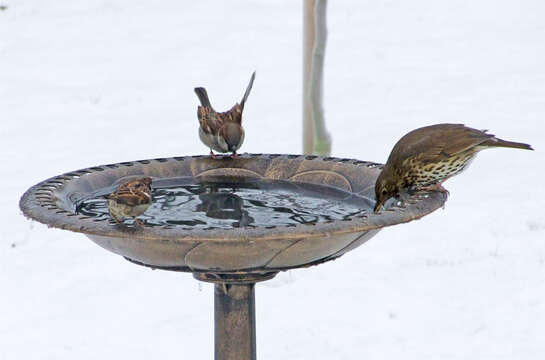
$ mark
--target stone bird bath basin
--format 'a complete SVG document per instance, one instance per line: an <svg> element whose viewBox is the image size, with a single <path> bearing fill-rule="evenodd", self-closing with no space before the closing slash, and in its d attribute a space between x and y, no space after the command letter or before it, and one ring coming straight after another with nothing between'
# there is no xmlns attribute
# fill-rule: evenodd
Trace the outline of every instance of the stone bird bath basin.
<svg viewBox="0 0 545 360"><path fill-rule="evenodd" d="M407 222L420 218L443 206L447 196L439 192L423 192L412 195L402 203L397 203L376 214L371 211L374 201L374 184L382 165L359 160L297 155L259 154L244 154L235 159L227 158L211 159L206 156L188 156L134 161L100 166L69 172L46 180L30 188L21 198L20 205L24 215L52 227L83 233L100 246L137 264L159 269L189 272L198 280L215 283L215 359L220 360L256 359L255 330L255 283L273 278L280 271L311 266L335 259L363 244L384 227ZM237 195L236 191L219 193L212 191L192 195L192 199L199 203L194 211L215 221L209 225L192 226L182 222L157 224L143 216L144 225L138 226L131 223L117 224L106 215L94 216L77 210L78 205L90 198L104 195L113 190L117 181L125 177L146 175L153 178L153 188L160 187L168 188L180 183L201 184L228 183L233 187L245 184L266 184L278 182L297 202L297 196L310 191L316 199L334 204L351 204L360 210L334 218L325 217L316 221L300 221L283 207L279 209L297 221L284 223L257 221L260 209L248 209L248 201Z"/></svg>

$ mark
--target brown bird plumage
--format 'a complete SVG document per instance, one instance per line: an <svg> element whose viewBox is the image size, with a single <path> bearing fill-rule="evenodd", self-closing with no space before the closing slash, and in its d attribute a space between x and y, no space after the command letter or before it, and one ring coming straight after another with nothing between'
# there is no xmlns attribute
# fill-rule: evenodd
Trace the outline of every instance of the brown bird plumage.
<svg viewBox="0 0 545 360"><path fill-rule="evenodd" d="M137 224L142 224L136 217L144 213L150 205L152 201L151 188L152 179L148 177L143 177L129 180L120 184L116 190L107 197L108 201L108 207L110 214L116 222L121 223L124 217L130 217L134 218Z"/></svg>
<svg viewBox="0 0 545 360"><path fill-rule="evenodd" d="M236 103L231 109L225 112L216 112L211 105L206 89L202 87L198 87L194 89L202 105L198 107L199 132L199 136L202 142L210 148L210 155L214 157L213 150L223 153L231 152L235 158L236 152L241 146L244 140L245 133L241 123L244 106L250 93L255 77L255 72L254 72L247 87L244 95L240 103Z"/></svg>
<svg viewBox="0 0 545 360"><path fill-rule="evenodd" d="M515 148L533 150L531 145L503 140L483 131L467 127L462 124L438 124L420 128L409 132L397 142L375 184L376 203L375 212L390 198L397 196L402 189L415 190L436 190L447 192L441 185L447 179L462 172L473 159L478 152L484 149L495 147Z"/></svg>

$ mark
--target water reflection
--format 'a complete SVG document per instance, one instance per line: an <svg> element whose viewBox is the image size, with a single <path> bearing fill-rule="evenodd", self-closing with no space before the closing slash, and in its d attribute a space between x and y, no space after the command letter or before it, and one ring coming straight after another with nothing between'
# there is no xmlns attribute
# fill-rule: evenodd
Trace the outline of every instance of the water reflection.
<svg viewBox="0 0 545 360"><path fill-rule="evenodd" d="M139 218L148 225L175 225L186 229L201 228L231 228L269 226L281 226L314 223L348 219L354 216L361 216L373 209L373 201L338 189L318 185L280 181L256 181L241 183L189 183L170 180L168 184L154 182L152 206ZM109 218L106 201L101 197L83 200L78 207L79 213L100 218Z"/></svg>
<svg viewBox="0 0 545 360"><path fill-rule="evenodd" d="M248 211L243 208L244 200L239 196L233 193L219 192L216 187L212 187L210 193L199 195L199 200L202 202L196 206L196 212L204 212L207 217L222 220L228 219L235 220L232 224L233 227L246 227L254 222L256 220L249 215Z"/></svg>

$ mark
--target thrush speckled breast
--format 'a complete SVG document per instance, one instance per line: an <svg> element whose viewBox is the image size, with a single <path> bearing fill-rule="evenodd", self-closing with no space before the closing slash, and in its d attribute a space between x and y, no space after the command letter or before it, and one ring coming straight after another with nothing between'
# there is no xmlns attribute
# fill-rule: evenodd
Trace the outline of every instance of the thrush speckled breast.
<svg viewBox="0 0 545 360"><path fill-rule="evenodd" d="M142 223L136 218L145 212L152 202L151 187L152 179L148 177L143 177L134 179L121 183L116 190L107 197L109 213L116 222L121 223L124 217L133 217L138 225Z"/></svg>
<svg viewBox="0 0 545 360"><path fill-rule="evenodd" d="M242 124L242 114L246 102L252 88L255 77L255 71L252 75L243 97L240 103L236 103L231 109L225 112L216 112L211 105L206 89L202 87L198 87L194 89L198 97L201 104L198 108L199 132L199 136L202 142L210 148L210 156L214 157L213 150L222 153L231 152L235 158L236 152L241 146L244 140L245 134Z"/></svg>
<svg viewBox="0 0 545 360"><path fill-rule="evenodd" d="M527 144L502 140L483 131L467 127L461 124L437 124L416 129L403 136L395 145L375 184L376 203L375 212L390 198L397 196L402 189L415 190L436 190L447 192L441 184L449 178L462 172L470 163L478 152L484 149L496 147L501 147L533 150L531 146Z"/></svg>

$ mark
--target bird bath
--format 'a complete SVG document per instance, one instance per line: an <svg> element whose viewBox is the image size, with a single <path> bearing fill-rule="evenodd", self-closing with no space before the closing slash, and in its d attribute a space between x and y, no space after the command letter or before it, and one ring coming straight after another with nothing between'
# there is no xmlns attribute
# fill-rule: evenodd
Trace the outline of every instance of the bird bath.
<svg viewBox="0 0 545 360"><path fill-rule="evenodd" d="M133 263L158 269L193 273L197 280L215 283L215 360L237 360L256 359L255 324L255 283L271 279L280 271L311 266L335 259L364 243L384 227L407 222L420 218L443 206L447 196L439 192L424 192L413 194L402 203L391 202L384 211L373 213L375 181L382 165L364 161L315 156L266 154L244 154L235 159L229 158L213 159L203 156L190 156L134 161L94 167L71 172L48 179L30 188L21 198L20 207L26 216L52 227L83 233L100 246L124 257ZM153 177L153 205L140 218L144 225L137 225L128 220L123 224L115 224L107 214L101 197L114 189L116 182L127 177L143 175Z"/></svg>

